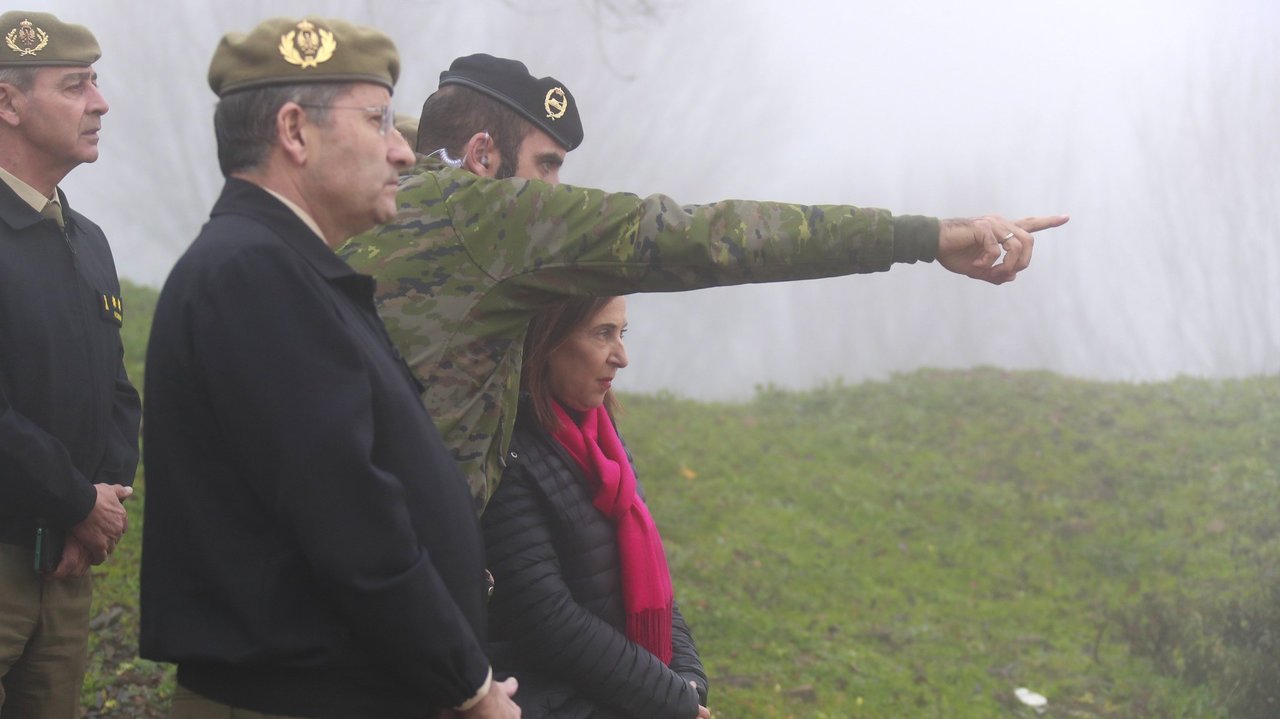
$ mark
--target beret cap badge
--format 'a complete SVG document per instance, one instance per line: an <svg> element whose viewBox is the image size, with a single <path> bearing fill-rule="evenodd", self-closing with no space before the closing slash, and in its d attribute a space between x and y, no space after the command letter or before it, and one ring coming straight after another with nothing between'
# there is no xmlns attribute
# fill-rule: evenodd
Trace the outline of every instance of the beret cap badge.
<svg viewBox="0 0 1280 719"><path fill-rule="evenodd" d="M568 108L568 100L562 87L557 86L550 89L546 94L544 101L544 109L547 114L547 118L554 120L563 117Z"/></svg>
<svg viewBox="0 0 1280 719"><path fill-rule="evenodd" d="M284 60L301 68L316 67L332 58L337 46L333 32L317 26L309 21L303 20L297 24L296 29L288 32L281 36L279 50Z"/></svg>
<svg viewBox="0 0 1280 719"><path fill-rule="evenodd" d="M12 50L24 56L32 56L45 48L49 41L49 35L42 29L35 26L28 20L24 19L15 27L9 31L5 37L7 46Z"/></svg>

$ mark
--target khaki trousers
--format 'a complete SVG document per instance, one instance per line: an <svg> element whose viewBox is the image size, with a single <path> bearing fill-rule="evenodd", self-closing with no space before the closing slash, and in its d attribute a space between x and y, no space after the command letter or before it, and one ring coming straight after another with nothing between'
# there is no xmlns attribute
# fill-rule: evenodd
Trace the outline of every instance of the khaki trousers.
<svg viewBox="0 0 1280 719"><path fill-rule="evenodd" d="M74 719L80 715L80 695L87 662L87 644L92 596L92 580L90 574L78 579L44 579L33 570L32 549L0 543L0 719Z"/></svg>

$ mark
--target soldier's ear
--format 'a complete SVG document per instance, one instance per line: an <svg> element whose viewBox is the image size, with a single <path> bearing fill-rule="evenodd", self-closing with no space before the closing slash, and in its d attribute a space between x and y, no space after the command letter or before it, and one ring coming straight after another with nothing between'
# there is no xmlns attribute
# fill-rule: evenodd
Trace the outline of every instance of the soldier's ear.
<svg viewBox="0 0 1280 719"><path fill-rule="evenodd" d="M496 148L487 132L482 131L471 136L464 147L463 152L463 167L473 173L485 177L494 177L500 161Z"/></svg>
<svg viewBox="0 0 1280 719"><path fill-rule="evenodd" d="M286 155L297 164L304 164L307 156L307 139L304 130L308 125L306 113L302 107L293 102L286 102L281 107L276 116L276 136L277 144Z"/></svg>
<svg viewBox="0 0 1280 719"><path fill-rule="evenodd" d="M10 126L17 126L20 121L20 109L25 99L22 93L17 90L15 86L9 83L0 82L0 121Z"/></svg>

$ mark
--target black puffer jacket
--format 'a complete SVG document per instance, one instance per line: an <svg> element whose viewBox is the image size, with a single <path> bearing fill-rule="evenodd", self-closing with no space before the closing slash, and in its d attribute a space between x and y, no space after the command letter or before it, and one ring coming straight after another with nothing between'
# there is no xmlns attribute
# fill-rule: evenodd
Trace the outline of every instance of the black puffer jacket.
<svg viewBox="0 0 1280 719"><path fill-rule="evenodd" d="M691 635L677 606L673 619L673 659L669 668L644 648L626 638L615 524L593 507L591 494L579 469L561 446L537 426L529 405L522 403L511 442L507 469L482 518L489 565L496 583L490 606L490 655L496 674L517 676L520 686L516 698L526 719L574 718L695 719L699 703L706 705L707 681Z"/></svg>

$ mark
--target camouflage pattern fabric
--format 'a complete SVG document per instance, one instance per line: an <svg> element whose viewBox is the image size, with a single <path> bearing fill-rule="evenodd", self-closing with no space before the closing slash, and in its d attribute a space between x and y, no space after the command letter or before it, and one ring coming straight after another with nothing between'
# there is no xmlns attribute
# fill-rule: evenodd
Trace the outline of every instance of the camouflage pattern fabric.
<svg viewBox="0 0 1280 719"><path fill-rule="evenodd" d="M425 389L423 398L444 439L462 467L480 512L499 482L516 410L524 339L529 319L544 307L571 296L680 291L719 286L816 278L887 270L895 262L933 261L940 230L936 218L892 215L883 210L834 205L808 206L766 202L732 201L686 207L663 195L645 197L518 179L490 180L421 156L417 165L402 176L396 220L350 240L339 252L355 269L376 278L378 307L393 341Z"/></svg>

